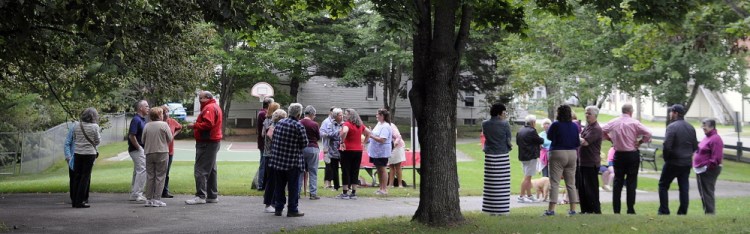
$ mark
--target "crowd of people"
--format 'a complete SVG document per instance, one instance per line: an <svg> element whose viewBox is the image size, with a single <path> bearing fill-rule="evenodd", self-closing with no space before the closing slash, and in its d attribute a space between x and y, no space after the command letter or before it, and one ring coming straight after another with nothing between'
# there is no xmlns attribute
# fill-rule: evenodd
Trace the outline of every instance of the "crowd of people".
<svg viewBox="0 0 750 234"><path fill-rule="evenodd" d="M331 107L328 115L319 126L315 119L317 112L313 106L302 107L300 103L293 103L288 107L288 111L283 110L272 98L266 98L263 103L263 109L258 115L259 136L258 140L262 158L258 178L258 190L264 190L265 212L281 216L286 205L287 217L297 217L305 215L299 210L298 203L300 192L307 178L310 200L320 200L317 194L319 155L322 149L325 164L323 188L342 191L335 198L346 200L357 199L357 187L359 183L359 173L363 152L367 150L370 162L375 165L379 181L379 188L375 193L379 195L387 195L389 186L400 187L401 183L394 183L394 176L401 176L400 165L405 159L404 143L395 124L391 123L389 111L380 108L376 113L377 123L373 128L366 127L356 110ZM390 173L385 172L388 166L392 167ZM339 181L339 166L341 170L341 181ZM322 144L317 144L320 139Z"/></svg>
<svg viewBox="0 0 750 234"><path fill-rule="evenodd" d="M401 187L401 163L405 161L405 144L388 111L380 108L375 114L378 123L371 128L365 126L356 110L331 107L328 115L319 126L316 121L317 109L292 102L286 111L271 98L266 98L257 119L258 143L260 158L256 187L264 192L265 212L281 216L286 205L288 218L304 216L297 205L302 187L309 186L309 200L318 200L318 167L321 150L325 164L323 188L342 192L335 197L344 200L356 199L361 160L365 149L379 176L378 195L387 195L389 187ZM549 201L545 216L555 215L555 208L561 198L560 179L565 181L565 200L569 205L568 214L601 214L598 175L602 174L601 190L612 191L613 213L620 214L622 189L626 187L626 212L634 215L640 156L638 147L651 141L651 131L632 116L633 105L624 104L621 116L601 125L597 121L599 110L596 106L585 107L585 125L577 119L570 106L562 105L557 108L555 121L544 119L540 121L544 131L536 131L537 118L533 115L526 116L523 127L517 132L516 143L523 173L518 203ZM701 127L706 137L698 143L695 128L684 120L685 108L679 104L669 107L669 120L663 145L664 165L659 183L660 206L657 212L663 215L670 214L667 192L674 178L678 180L680 203L677 215L687 214L690 170L696 172L697 182L705 214L715 213L714 187L722 167L723 143L716 131L716 122L711 119L704 120ZM160 199L174 197L169 191L169 173L174 153L174 137L182 130L180 124L169 116L169 109L165 106L150 108L147 101L141 100L135 106L136 113L128 130L128 151L133 163L130 201L144 202L146 207L163 207L168 205ZM511 183L510 174L511 129L504 104L493 104L490 110L491 118L482 123L483 147L485 154L485 170L482 210L493 215L507 215L510 210ZM218 203L216 158L222 137L222 112L211 93L202 90L199 94L201 111L195 122L188 125L194 132L196 152L194 168L195 197L184 202L189 205ZM88 107L81 113L80 122L70 129L65 145L65 158L69 166L71 202L74 208L87 208L92 167L98 155L97 147L100 141L97 110ZM532 196L533 178L539 172L549 180L549 198ZM602 165L601 146L604 140L613 142L605 161L607 166Z"/></svg>
<svg viewBox="0 0 750 234"><path fill-rule="evenodd" d="M565 195L564 202L569 204L568 215L583 214L601 214L600 191L612 191L613 213L620 214L622 189L626 188L626 214L636 214L635 207L641 145L651 141L651 131L632 116L634 111L632 104L624 104L622 108L622 115L602 125L598 121L599 109L595 106L585 107L585 124L578 120L569 105L560 105L556 111L556 121L545 119L540 122L544 131L536 132L537 118L533 115L527 115L524 119L524 126L517 132L516 143L524 177L521 183L518 203L529 203L545 201L549 203L542 215L547 216L555 215L556 205L560 203L560 180L565 180ZM703 120L701 129L706 136L699 144L695 128L684 120L686 109L677 103L669 108L669 123L663 144L664 165L659 182L659 196L660 204L657 214L670 215L667 192L674 178L678 180L680 205L676 214L684 216L687 212L689 197L688 193L689 185L688 178L692 169L696 174L698 189L705 214L715 214L714 187L722 167L723 143L716 131L716 121L711 119ZM507 119L506 107L502 104L493 104L490 111L492 117L482 123L482 133L484 138L485 166L484 191L482 210L492 215L508 215L510 205L510 173L511 129ZM543 178L548 178L549 187L532 185L532 177L541 172ZM604 140L613 143L602 166L601 147ZM550 189L537 194L550 194L548 199L532 196L531 187ZM600 173L603 181L600 189L599 180Z"/></svg>

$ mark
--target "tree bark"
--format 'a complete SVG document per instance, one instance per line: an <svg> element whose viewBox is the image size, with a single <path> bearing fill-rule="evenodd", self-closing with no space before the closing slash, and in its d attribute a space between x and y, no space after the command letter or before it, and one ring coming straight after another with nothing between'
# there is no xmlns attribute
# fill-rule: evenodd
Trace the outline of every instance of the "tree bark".
<svg viewBox="0 0 750 234"><path fill-rule="evenodd" d="M432 226L452 226L463 222L465 217L461 214L458 190L457 168L455 150L455 140L457 96L459 60L465 39L468 35L468 30L459 29L459 34L455 32L456 15L459 5L457 1L437 0L434 4L434 26L432 22L432 3L428 1L414 0L418 10L419 22L413 39L414 47L414 85L409 94L415 117L419 126L418 134L421 146L422 161L421 165L420 202L412 220ZM471 10L463 9L461 28L465 27L471 19Z"/></svg>
<svg viewBox="0 0 750 234"><path fill-rule="evenodd" d="M557 86L553 84L549 84L549 82L545 82L545 84L544 84L547 97L546 98L548 99L547 104L548 102L547 109L547 118L548 118L554 122L555 118L556 109L558 105L558 92L559 90Z"/></svg>
<svg viewBox="0 0 750 234"><path fill-rule="evenodd" d="M300 83L302 72L298 70L300 69L294 68L290 76L290 94L293 103L296 103L299 90Z"/></svg>

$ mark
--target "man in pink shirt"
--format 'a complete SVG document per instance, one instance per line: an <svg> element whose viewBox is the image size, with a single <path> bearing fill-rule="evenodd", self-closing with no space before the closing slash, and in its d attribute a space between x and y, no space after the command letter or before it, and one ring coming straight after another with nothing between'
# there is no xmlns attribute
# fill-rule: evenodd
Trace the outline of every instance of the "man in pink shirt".
<svg viewBox="0 0 750 234"><path fill-rule="evenodd" d="M613 210L615 214L619 214L621 205L620 199L624 181L627 182L627 199L627 214L635 214L634 208L636 192L638 171L640 159L640 155L638 149L641 144L650 142L651 138L651 132L637 120L632 118L633 108L632 104L624 104L622 107L622 116L612 120L603 127L604 139L611 141L615 150L615 156L614 167L615 171L613 195Z"/></svg>

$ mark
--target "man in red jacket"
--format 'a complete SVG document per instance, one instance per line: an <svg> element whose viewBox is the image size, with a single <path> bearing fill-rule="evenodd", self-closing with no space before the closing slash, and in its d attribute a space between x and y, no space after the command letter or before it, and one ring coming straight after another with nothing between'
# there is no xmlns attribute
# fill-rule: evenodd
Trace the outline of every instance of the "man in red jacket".
<svg viewBox="0 0 750 234"><path fill-rule="evenodd" d="M196 140L196 158L194 168L194 172L196 184L196 197L184 202L189 205L210 203L214 203L218 202L217 175L216 157L220 146L220 142L223 137L222 132L222 111L211 93L207 91L201 91L199 94L199 100L201 104L201 111L194 124L189 124L188 127L194 129L194 136Z"/></svg>

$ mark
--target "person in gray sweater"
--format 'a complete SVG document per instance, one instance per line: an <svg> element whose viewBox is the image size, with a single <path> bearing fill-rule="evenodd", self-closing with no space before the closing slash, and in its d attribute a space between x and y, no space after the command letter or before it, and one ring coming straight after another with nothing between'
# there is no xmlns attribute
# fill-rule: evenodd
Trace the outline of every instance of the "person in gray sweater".
<svg viewBox="0 0 750 234"><path fill-rule="evenodd" d="M149 110L149 116L150 122L146 123L143 132L142 139L144 143L144 152L146 156L146 168L147 176L145 192L145 196L147 199L145 207L163 207L167 204L161 201L161 197L165 182L169 153L169 149L168 144L173 138L171 131L167 123L162 120L163 110L159 107L154 107Z"/></svg>
<svg viewBox="0 0 750 234"><path fill-rule="evenodd" d="M72 207L77 208L89 208L88 200L91 175L94 162L98 156L98 152L96 147L100 144L100 138L98 122L98 114L95 108L89 107L83 111L80 117L80 123L73 127L72 139L74 152L73 160L74 160L72 172L71 189Z"/></svg>
<svg viewBox="0 0 750 234"><path fill-rule="evenodd" d="M669 124L666 130L665 139L663 146L663 155L665 162L659 182L659 195L660 205L657 213L661 215L666 215L670 214L668 202L668 190L673 180L677 178L679 189L679 195L680 205L677 212L678 215L686 215L689 202L689 183L688 179L692 164L692 155L698 148L698 143L695 128L690 124L684 120L685 109L681 104L676 104L669 108L669 117L673 122Z"/></svg>

